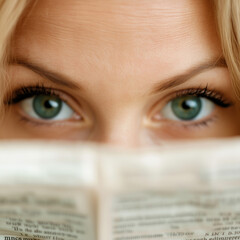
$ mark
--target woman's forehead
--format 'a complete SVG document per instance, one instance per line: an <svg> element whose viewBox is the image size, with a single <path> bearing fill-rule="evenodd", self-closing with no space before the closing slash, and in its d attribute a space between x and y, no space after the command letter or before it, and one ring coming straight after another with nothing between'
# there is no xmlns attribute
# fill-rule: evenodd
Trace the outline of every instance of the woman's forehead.
<svg viewBox="0 0 240 240"><path fill-rule="evenodd" d="M144 34L145 36L149 34L153 35L154 33L158 34L158 38L163 39L174 35L175 36L187 34L193 30L192 27L197 25L199 26L205 22L209 22L212 17L211 2L207 0L198 1L190 0L130 0L124 0L120 1L116 0L70 0L66 1L62 0L43 0L37 2L34 9L29 13L29 25L40 25L44 27L37 30L47 30L51 31L53 30L68 34L74 32L81 35L89 33L93 33L100 37L108 34L114 38L118 34L127 36L133 34Z"/></svg>
<svg viewBox="0 0 240 240"><path fill-rule="evenodd" d="M34 7L24 22L18 29L16 36L15 47L16 54L21 57L40 60L44 59L45 63L69 73L70 78L75 78L80 72L83 77L91 75L93 65L97 74L103 72L105 78L107 73L111 76L115 75L122 79L120 74L127 76L132 74L136 76L143 74L143 68L145 74L149 73L148 78L162 70L161 75L158 79L171 77L171 73L184 71L191 64L197 65L199 61L219 56L220 49L217 38L210 1L206 0L197 1L192 0L79 0L40 0ZM178 64L173 68L174 62Z"/></svg>

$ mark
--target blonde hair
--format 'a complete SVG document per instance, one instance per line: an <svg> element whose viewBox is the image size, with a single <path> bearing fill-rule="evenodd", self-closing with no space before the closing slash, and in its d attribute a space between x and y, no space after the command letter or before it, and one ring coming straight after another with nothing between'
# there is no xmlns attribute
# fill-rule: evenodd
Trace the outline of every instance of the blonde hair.
<svg viewBox="0 0 240 240"><path fill-rule="evenodd" d="M214 0L214 4L216 20L220 39L222 44L223 54L226 60L231 77L234 89L239 101L240 99L240 0Z"/></svg>
<svg viewBox="0 0 240 240"><path fill-rule="evenodd" d="M18 22L26 7L28 3L28 0L0 0L0 87L0 91L6 87L7 82L3 81L6 77L6 72L4 71L7 61L8 55L8 51L12 36ZM3 98L1 93L0 96L0 112L2 116L2 107L3 101L2 103Z"/></svg>
<svg viewBox="0 0 240 240"><path fill-rule="evenodd" d="M233 86L236 94L240 100L240 0L212 0L213 2L219 36L221 41L224 56L230 72ZM30 1L32 2L34 0L0 0L0 67L0 75L1 83L0 87L3 89L4 67L7 62L8 53L8 49L10 41L18 22Z"/></svg>
<svg viewBox="0 0 240 240"><path fill-rule="evenodd" d="M4 0L0 0L0 33L1 31L0 38L0 55L1 63L3 63L6 58L6 52L9 41L14 30L21 15L27 4L27 0L20 0L22 1L14 0L10 1Z"/></svg>

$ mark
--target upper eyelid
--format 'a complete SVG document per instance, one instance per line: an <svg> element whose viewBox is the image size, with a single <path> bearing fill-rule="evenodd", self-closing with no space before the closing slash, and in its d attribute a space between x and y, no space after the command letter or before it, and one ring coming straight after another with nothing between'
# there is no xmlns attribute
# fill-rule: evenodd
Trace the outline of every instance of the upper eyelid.
<svg viewBox="0 0 240 240"><path fill-rule="evenodd" d="M228 107L235 104L233 103L235 102L229 101L223 96L225 95L219 92L219 91L208 89L208 86L204 87L206 88L192 88L178 91L177 93L176 91L176 97L180 97L188 95L191 95L205 98L213 102L214 103L223 107ZM173 97L172 100L174 99Z"/></svg>
<svg viewBox="0 0 240 240"><path fill-rule="evenodd" d="M189 88L181 90L179 90L174 93L168 94L168 97L165 97L165 99L168 98L168 100L164 100L165 104L169 102L175 98L188 95L195 95L200 93L204 94L202 93L212 92L214 96L219 96L220 98L219 102L224 102L220 105L227 107L231 105L234 105L234 102L229 101L224 98L223 94L215 90L208 89L208 85L204 88L199 87L195 88ZM71 101L69 102L68 98L63 98L65 97L63 96L70 96L62 90L58 90L54 88L43 86L45 85L35 85L37 86L31 85L33 86L24 86L12 91L13 93L20 90L21 89L25 88L26 89L32 89L33 91L34 92L34 89L38 89L38 92L42 90L49 93L49 95L54 95L60 98L64 101L76 112L82 114L82 109L82 105L71 96L69 98L73 99L74 105L73 107ZM159 100L151 107L150 112L151 114L156 107L163 99L162 99L160 100ZM74 107L76 106L75 103L76 104L80 106L81 111L78 111L79 107ZM212 100L210 97L204 96L203 96L210 100ZM34 93L33 92L32 96L36 95ZM10 100L14 102L14 99ZM219 103L214 102L214 103L219 104ZM26 99L27 97L26 98L22 98L22 99ZM175 94L174 95L174 96L171 95Z"/></svg>
<svg viewBox="0 0 240 240"><path fill-rule="evenodd" d="M49 87L45 87L44 85L38 85L38 83L35 87L34 85L31 86L23 86L14 90L11 90L10 97L9 95L6 99L5 97L4 103L7 105L13 105L18 103L28 98L30 98L41 94L41 89L43 93L43 94L48 92L49 94L47 95L53 95L58 97L73 109L73 111L82 116L83 116L83 108L81 103L71 96L68 96L70 95L64 92L64 91ZM24 92L20 93L22 89L29 89L29 91L33 90L32 96L26 97L20 97L20 95L24 95ZM17 91L19 91L19 96L18 97L15 95ZM37 88L36 94L34 94L34 92Z"/></svg>
<svg viewBox="0 0 240 240"><path fill-rule="evenodd" d="M189 69L184 73L175 76L165 80L165 82L161 81L161 83L154 86L152 91L150 91L150 95L154 94L160 91L166 90L178 85L180 85L192 78L194 76L204 71L209 70L213 68L217 68L221 67L227 68L226 62L223 55L212 58L213 59L208 59ZM40 64L36 63L33 61L29 61L23 58L15 57L8 63L11 65L18 65L26 68L45 78L54 83L74 89L83 90L81 86L67 78L67 77L46 68Z"/></svg>
<svg viewBox="0 0 240 240"><path fill-rule="evenodd" d="M51 88L36 86L31 86L27 87L21 87L17 89L12 91L11 96L12 97L7 97L7 100L4 101L8 104L15 104L25 99L30 98L34 96L42 94L47 95L52 95L61 98L60 94L56 92L60 91L52 88ZM32 93L28 92L26 91L32 91Z"/></svg>
<svg viewBox="0 0 240 240"><path fill-rule="evenodd" d="M7 104L9 103L6 101L11 101L15 99L16 103L20 101L29 97L32 97L36 95L44 94L48 95L52 95L56 96L60 98L67 103L71 101L70 100L81 107L82 107L80 103L74 97L69 95L69 94L62 90L57 89L52 87L45 86L45 84L35 84L37 85L22 86L15 89L11 89L10 92L8 92L7 96L4 97L4 103ZM24 97L24 94L29 96ZM32 91L32 93L29 92ZM19 96L19 100L18 98Z"/></svg>
<svg viewBox="0 0 240 240"><path fill-rule="evenodd" d="M155 113L159 111L161 109L168 103L176 98L185 96L189 95L196 95L196 91L202 91L207 88L207 90L212 92L212 93L222 97L222 99L226 105L226 107L231 106L235 104L232 100L230 101L227 100L222 93L216 90L211 89L209 88L208 90L208 84L205 88L199 87L188 88L180 90L174 92L169 94L163 98L157 100L154 105L153 104L151 108L149 111L148 116L152 115L155 111ZM213 100L206 96L201 96L210 100L211 101ZM216 102L215 104L217 104ZM195 91L195 94L194 93Z"/></svg>
<svg viewBox="0 0 240 240"><path fill-rule="evenodd" d="M157 84L156 85L151 93L151 94L155 94L162 91L181 85L192 78L193 77L205 71L210 70L216 68L227 68L227 65L225 60L224 57L221 56L216 58L210 59L211 60L198 64L200 65L194 66L185 73L181 74L166 80L163 83Z"/></svg>

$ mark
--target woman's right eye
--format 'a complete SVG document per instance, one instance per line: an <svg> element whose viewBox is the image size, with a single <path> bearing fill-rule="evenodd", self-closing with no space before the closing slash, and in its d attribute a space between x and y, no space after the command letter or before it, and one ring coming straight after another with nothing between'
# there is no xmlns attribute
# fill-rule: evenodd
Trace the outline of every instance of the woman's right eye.
<svg viewBox="0 0 240 240"><path fill-rule="evenodd" d="M33 118L48 121L57 121L71 119L74 115L75 112L73 110L69 105L58 97L53 95L35 95L35 96L21 100L20 105L21 110L27 115Z"/></svg>

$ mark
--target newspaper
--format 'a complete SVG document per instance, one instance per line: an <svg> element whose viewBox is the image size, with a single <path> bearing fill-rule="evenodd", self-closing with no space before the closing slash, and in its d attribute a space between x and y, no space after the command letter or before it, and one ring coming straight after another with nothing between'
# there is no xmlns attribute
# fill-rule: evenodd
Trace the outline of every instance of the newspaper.
<svg viewBox="0 0 240 240"><path fill-rule="evenodd" d="M32 239L67 240L133 240L137 239L146 240L231 240L240 239L240 138L204 141L192 143L172 144L156 148L128 150L90 144L63 142L0 142L0 240L28 240Z"/></svg>

